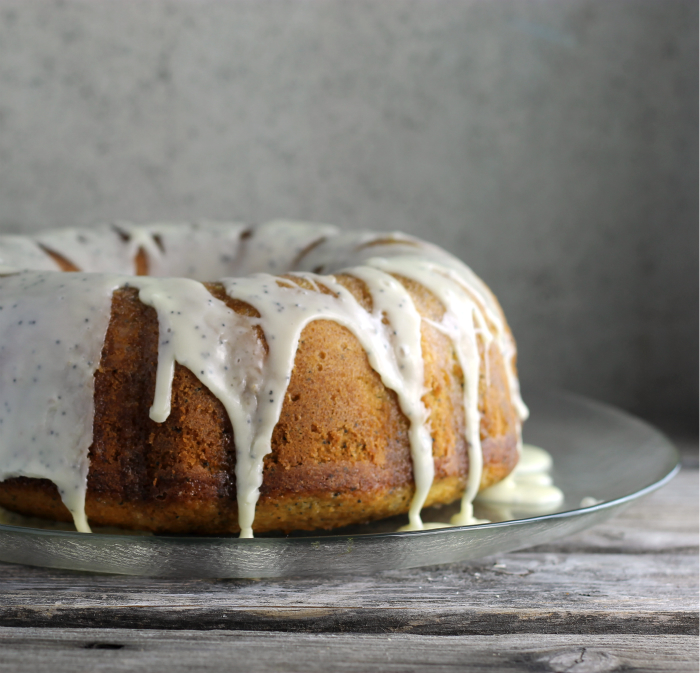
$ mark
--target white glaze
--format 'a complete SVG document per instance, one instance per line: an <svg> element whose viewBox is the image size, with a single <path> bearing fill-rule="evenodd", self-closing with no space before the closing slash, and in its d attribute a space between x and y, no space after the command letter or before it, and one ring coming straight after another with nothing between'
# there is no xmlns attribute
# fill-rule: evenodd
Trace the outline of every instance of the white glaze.
<svg viewBox="0 0 700 673"><path fill-rule="evenodd" d="M453 518L454 525L470 525L484 522L474 518L472 502L480 486L483 463L479 432L478 389L480 360L477 339L481 338L485 349L489 348L493 339L489 326L496 331L496 343L506 362L512 363L515 353L514 342L506 327L500 308L492 294L481 280L468 267L439 248L401 233L386 234L362 232L356 234L345 234L329 239L314 249L301 262L304 268L334 269L355 262L414 280L428 289L442 302L446 310L441 323L433 325L450 337L455 344L457 355L465 377L464 395L469 453L468 483L463 497L461 512ZM509 368L507 373L511 397L523 421L527 416L528 410L521 400L518 382L513 369ZM405 530L417 530L423 527L415 512ZM417 497L412 504L417 507Z"/></svg>
<svg viewBox="0 0 700 673"><path fill-rule="evenodd" d="M523 449L517 465L514 471L520 476L535 473L545 473L552 469L553 460L550 454L542 448L529 444L523 445Z"/></svg>
<svg viewBox="0 0 700 673"><path fill-rule="evenodd" d="M139 299L157 311L160 335L156 390L150 418L162 423L170 414L170 397L175 361L191 370L223 404L233 425L237 455L236 475L241 536L250 538L262 479L263 459L270 452L272 432L279 418L302 329L314 319L334 320L355 334L385 386L395 391L408 423L416 489L410 512L410 529L424 528L419 514L432 484L434 468L428 415L421 399L425 393L421 340L421 319L407 291L394 276L411 278L430 290L445 306L443 319L433 325L452 339L463 374L470 474L458 523L473 523L472 502L481 481L482 459L479 435L478 387L480 362L479 348L498 347L508 362L514 354L514 345L494 297L472 271L440 249L403 234L341 233L332 226L275 221L249 231L237 224L132 225L124 222L89 230L68 230L37 235L36 241L83 270L107 269L125 276L89 274L91 290L85 290L87 274L25 272L0 279L0 302L17 297L15 322L0 312L1 357L16 363L11 370L26 384L15 388L4 381L0 399L10 411L0 427L0 479L19 475L53 479L81 530L88 530L84 512L88 450L91 440L93 378L109 318L112 290L128 285L139 289ZM56 265L29 238L25 243L0 239L0 270ZM259 312L259 319L238 315L212 296L200 282L210 273L244 275L220 279L229 297L247 302ZM370 313L333 276L308 273L313 270L329 273L343 271L364 281L374 307ZM144 250L152 276L175 274L190 278L132 277L137 251ZM33 388L27 385L34 363L26 354L40 353L46 383ZM77 356L52 347L52 342L69 343L81 359L74 375L64 370ZM525 417L514 372L507 368L512 399ZM69 419L59 427L42 419L55 407ZM254 328L262 328L268 347L266 356ZM25 321L32 317L42 327L28 333ZM279 278L279 274L295 270L296 282ZM44 434L36 447L25 439ZM88 335L83 330L85 315L92 323Z"/></svg>
<svg viewBox="0 0 700 673"><path fill-rule="evenodd" d="M56 253L83 272L100 273L112 273L122 275L131 275L135 273L134 258L137 251L129 242L125 242L115 228L109 225L100 225L92 229L64 229L39 233L33 239L46 250Z"/></svg>
<svg viewBox="0 0 700 673"><path fill-rule="evenodd" d="M413 255L390 258L375 258L368 260L367 264L410 278L418 282L435 295L446 308L441 323L432 323L453 341L464 378L464 403L467 432L469 467L467 483L462 503L462 509L454 525L469 525L480 522L473 517L472 502L479 488L483 466L483 460L480 437L480 414L478 408L478 395L480 360L477 338L481 336L485 348L489 348L492 338L484 316L477 305L467 293L461 291L451 278L436 272L436 266Z"/></svg>
<svg viewBox="0 0 700 673"><path fill-rule="evenodd" d="M372 298L374 318L378 329L384 332L389 354L393 353L395 370L398 376L395 380L400 385L397 394L402 410L410 422L410 441L416 491L413 497L409 512L409 527L420 530L423 526L420 513L429 493L434 477L434 466L428 414L422 399L425 392L421 337L421 318L408 292L396 278L384 272L369 266L348 268L347 273L364 281ZM373 363L376 370L378 365Z"/></svg>
<svg viewBox="0 0 700 673"><path fill-rule="evenodd" d="M113 227L129 237L128 246L129 255L134 256L140 248L147 253L149 265L148 275L155 277L181 277L201 281L207 281L235 273L241 264L240 254L243 248L241 238L248 228L244 225L239 223L217 223L205 222L174 224L170 223L157 223L145 225L136 225L124 222L116 222Z"/></svg>
<svg viewBox="0 0 700 673"><path fill-rule="evenodd" d="M236 271L236 276L247 276L257 273L283 274L298 268L298 263L304 252L325 239L337 235L338 229L330 225L279 220L275 220L258 226L250 230L249 237L245 241L245 253Z"/></svg>
<svg viewBox="0 0 700 673"><path fill-rule="evenodd" d="M538 447L526 444L523 446L519 462L514 471L500 482L480 492L476 498L479 503L487 504L520 506L541 508L558 506L564 500L564 494L559 488L553 485L551 477L547 472L552 468L552 459L549 453Z"/></svg>
<svg viewBox="0 0 700 673"><path fill-rule="evenodd" d="M43 251L34 240L21 236L5 235L0 237L0 274L13 272L24 269L55 271L59 270L57 263Z"/></svg>
<svg viewBox="0 0 700 673"><path fill-rule="evenodd" d="M88 467L88 450L92 442L94 374L98 366L109 320L112 292L120 284L116 276L41 272L24 272L0 278L0 368L3 378L0 390L0 480L15 476L51 479L55 484L79 531L89 532L84 508Z"/></svg>
<svg viewBox="0 0 700 673"><path fill-rule="evenodd" d="M426 425L426 412L421 400L423 392L423 374L420 344L420 318L406 290L395 279L372 269L356 270L358 277L362 275L374 300L373 313L366 312L350 292L332 277L301 273L293 274L312 288L308 289L266 274L259 274L241 279L224 279L223 284L228 295L253 305L260 314L259 323L266 337L269 350L263 368L263 394L268 397L259 402L253 426L255 435L250 446L239 444L235 426L237 453L237 489L242 536L252 536L252 521L262 479L263 459L271 450L272 433L279 418L303 327L316 319L334 320L354 333L367 353L371 366L378 372L384 385L396 392L402 409L409 420L412 455L418 466L416 507L412 507L412 515L419 518L420 509L430 488L434 471L430 438ZM384 325L383 315L396 316L402 312L403 332L396 324ZM320 292L320 287L327 288L332 294Z"/></svg>

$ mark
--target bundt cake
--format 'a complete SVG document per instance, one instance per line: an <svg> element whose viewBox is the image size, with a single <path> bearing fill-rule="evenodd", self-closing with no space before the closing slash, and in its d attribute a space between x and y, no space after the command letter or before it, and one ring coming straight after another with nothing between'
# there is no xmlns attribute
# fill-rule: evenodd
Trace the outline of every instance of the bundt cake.
<svg viewBox="0 0 700 673"><path fill-rule="evenodd" d="M521 422L526 416L515 373L515 345L496 298L468 267L438 247L401 233L347 233L326 225L274 221L257 227L221 223L136 225L121 223L87 230L69 229L26 237L0 236L0 506L25 515L73 521L79 531L90 532L89 523L166 533L208 534L327 529L408 512L411 528L421 529L421 508L463 498L460 523L472 523L471 503L478 490L502 480L518 462Z"/></svg>

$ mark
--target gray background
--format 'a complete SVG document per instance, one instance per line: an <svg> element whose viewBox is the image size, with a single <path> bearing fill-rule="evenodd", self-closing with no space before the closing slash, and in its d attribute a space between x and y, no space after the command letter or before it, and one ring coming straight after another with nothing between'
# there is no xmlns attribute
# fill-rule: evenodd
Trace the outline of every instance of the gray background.
<svg viewBox="0 0 700 673"><path fill-rule="evenodd" d="M278 216L331 222L342 226L407 231L438 243L465 259L498 293L519 343L522 386L560 386L609 401L656 421L680 423L697 432L698 398L698 9L695 0L488 0L347 0L115 1L0 0L0 231L15 232L120 219L147 220L217 218L255 222Z"/></svg>

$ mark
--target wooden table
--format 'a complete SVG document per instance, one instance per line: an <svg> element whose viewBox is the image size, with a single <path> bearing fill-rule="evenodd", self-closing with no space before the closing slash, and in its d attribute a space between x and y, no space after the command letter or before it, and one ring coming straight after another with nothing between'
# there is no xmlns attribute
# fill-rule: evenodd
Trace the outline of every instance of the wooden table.
<svg viewBox="0 0 700 673"><path fill-rule="evenodd" d="M95 575L0 564L0 671L175 671L455 671L564 671L571 673L602 671L698 671L698 444L684 442L684 470L670 484L604 525L544 547L490 557L478 562L339 579L233 580L167 580Z"/></svg>

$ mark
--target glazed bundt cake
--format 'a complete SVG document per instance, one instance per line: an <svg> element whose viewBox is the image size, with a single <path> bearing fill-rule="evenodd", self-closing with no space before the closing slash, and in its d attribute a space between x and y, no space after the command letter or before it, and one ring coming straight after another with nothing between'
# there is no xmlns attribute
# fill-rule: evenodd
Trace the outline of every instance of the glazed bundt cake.
<svg viewBox="0 0 700 673"><path fill-rule="evenodd" d="M519 395L513 339L495 297L467 266L437 247L404 234L345 233L332 226L275 221L254 228L225 223L132 225L123 223L86 230L61 230L29 237L0 236L0 506L21 514L74 522L79 531L90 532L88 523L159 532L208 534L327 529L408 512L411 528L421 529L421 508L463 498L460 523L472 523L471 503L478 490L502 480L518 462L521 422L527 413Z"/></svg>

